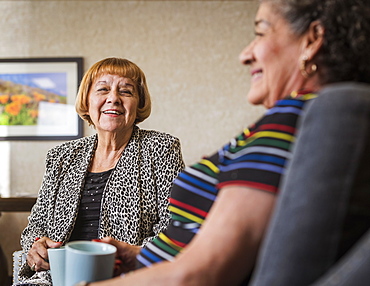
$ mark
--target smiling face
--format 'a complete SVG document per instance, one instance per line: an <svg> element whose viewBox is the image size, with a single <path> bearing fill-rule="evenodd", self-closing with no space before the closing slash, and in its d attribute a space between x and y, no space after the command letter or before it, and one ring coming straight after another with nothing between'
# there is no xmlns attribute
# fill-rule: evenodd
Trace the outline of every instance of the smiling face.
<svg viewBox="0 0 370 286"><path fill-rule="evenodd" d="M271 4L263 2L260 6L255 19L255 39L240 53L240 59L243 64L251 65L251 87L248 96L249 102L253 104L263 104L266 108L271 108L277 100L289 95L292 91L300 89L304 84L302 77L299 70L299 61L302 51L302 38L294 35L286 21L272 8Z"/></svg>
<svg viewBox="0 0 370 286"><path fill-rule="evenodd" d="M104 74L97 77L92 84L88 94L88 113L98 133L106 132L119 133L131 132L136 118L139 99L134 83L131 79L111 74Z"/></svg>

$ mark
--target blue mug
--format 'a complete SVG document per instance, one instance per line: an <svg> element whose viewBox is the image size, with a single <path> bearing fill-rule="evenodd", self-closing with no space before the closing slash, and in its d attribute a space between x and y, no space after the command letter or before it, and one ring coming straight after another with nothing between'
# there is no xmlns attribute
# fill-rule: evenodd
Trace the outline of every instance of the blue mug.
<svg viewBox="0 0 370 286"><path fill-rule="evenodd" d="M82 281L91 282L108 279L113 277L115 255L117 250L115 246L105 243L89 241L74 241L66 244L65 261L65 286L73 286L77 283Z"/></svg>
<svg viewBox="0 0 370 286"><path fill-rule="evenodd" d="M47 249L48 253L48 258L50 266L50 272L52 280L53 286L65 286L65 247L63 246L59 248L49 248Z"/></svg>

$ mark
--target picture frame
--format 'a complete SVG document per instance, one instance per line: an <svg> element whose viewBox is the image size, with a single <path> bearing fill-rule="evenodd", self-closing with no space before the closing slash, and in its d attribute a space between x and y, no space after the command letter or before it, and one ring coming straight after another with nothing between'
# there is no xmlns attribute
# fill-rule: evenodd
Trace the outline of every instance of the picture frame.
<svg viewBox="0 0 370 286"><path fill-rule="evenodd" d="M83 137L83 122L75 110L75 100L80 82L82 78L83 62L82 57L56 58L16 58L0 59L0 141L9 140L71 140Z"/></svg>

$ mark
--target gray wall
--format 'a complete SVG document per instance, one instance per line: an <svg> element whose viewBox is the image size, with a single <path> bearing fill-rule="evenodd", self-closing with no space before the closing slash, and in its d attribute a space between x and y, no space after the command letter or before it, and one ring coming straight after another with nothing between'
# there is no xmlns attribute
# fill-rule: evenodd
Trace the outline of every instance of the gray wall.
<svg viewBox="0 0 370 286"><path fill-rule="evenodd" d="M249 105L245 99L249 86L249 69L241 65L238 60L239 53L253 36L253 22L258 0L244 1L34 1L0 1L0 58L27 57L67 57L82 56L85 62L84 70L100 59L111 56L124 57L138 64L145 72L153 101L153 112L149 119L138 126L142 128L154 129L170 133L180 138L184 157L187 164L195 163L200 157L211 153L261 115L263 108ZM31 141L0 142L0 156L3 179L8 179L10 186L10 195L37 195L44 170L44 161L47 150L62 142L56 141L35 142ZM0 219L0 242L10 260L11 252L19 248L19 235L26 223L27 214L13 213L3 213ZM85 125L85 135L93 134L94 130Z"/></svg>

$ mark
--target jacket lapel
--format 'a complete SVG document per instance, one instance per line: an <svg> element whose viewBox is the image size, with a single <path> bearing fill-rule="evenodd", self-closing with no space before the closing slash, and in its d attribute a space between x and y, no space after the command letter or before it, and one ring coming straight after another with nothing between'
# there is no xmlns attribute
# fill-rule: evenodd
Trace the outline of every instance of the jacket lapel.
<svg viewBox="0 0 370 286"><path fill-rule="evenodd" d="M55 194L55 207L53 230L58 239L65 241L70 235L73 228L78 211L80 199L85 180L86 173L92 157L97 138L95 135L88 138L88 141L81 141L72 148L63 163L63 166L59 175L60 177L60 184L58 189Z"/></svg>
<svg viewBox="0 0 370 286"><path fill-rule="evenodd" d="M99 235L100 237L108 235L119 237L123 235L129 240L133 234L126 235L133 229L139 229L140 213L137 209L140 204L140 196L139 192L140 188L140 176L141 172L140 168L141 144L139 138L139 130L136 126L130 140L119 160L115 169L112 173L105 190L102 205L102 214Z"/></svg>

